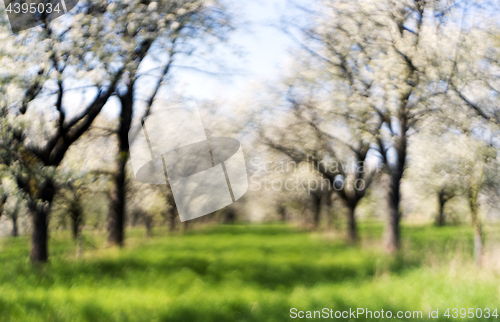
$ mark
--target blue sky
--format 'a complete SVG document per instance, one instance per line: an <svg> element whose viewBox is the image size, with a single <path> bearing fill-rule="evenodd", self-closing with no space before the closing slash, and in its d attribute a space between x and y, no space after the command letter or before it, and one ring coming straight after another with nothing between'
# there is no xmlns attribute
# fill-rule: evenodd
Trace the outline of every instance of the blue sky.
<svg viewBox="0 0 500 322"><path fill-rule="evenodd" d="M236 30L232 32L228 43L217 45L214 50L203 58L214 61L225 66L227 72L217 75L211 74L184 68L172 68L169 80L157 96L158 102L168 98L175 94L198 101L205 100L221 100L227 103L233 102L246 95L251 83L257 81L263 81L275 78L280 72L289 57L289 50L293 45L293 41L276 27L289 5L287 0L248 0L234 5L230 9L236 13ZM117 99L111 99L104 108L103 113L112 118L117 116L120 108ZM194 65L189 60L185 61L176 61L177 65ZM207 66L207 70L214 70L213 66Z"/></svg>
<svg viewBox="0 0 500 322"><path fill-rule="evenodd" d="M181 89L187 95L195 99L212 99L218 96L227 99L236 97L248 88L248 84L255 80L272 78L283 66L288 56L288 50L292 44L289 38L270 24L277 24L287 6L287 0L271 0L267 1L257 0L241 1L236 9L238 22L249 22L242 24L243 28L237 29L232 35L229 43L225 47L235 46L242 49L243 55L229 54L223 49L215 51L214 56L223 57L224 64L236 73L229 77L218 77L184 69L180 70L174 70L174 79L180 82ZM217 55L222 51L226 55Z"/></svg>

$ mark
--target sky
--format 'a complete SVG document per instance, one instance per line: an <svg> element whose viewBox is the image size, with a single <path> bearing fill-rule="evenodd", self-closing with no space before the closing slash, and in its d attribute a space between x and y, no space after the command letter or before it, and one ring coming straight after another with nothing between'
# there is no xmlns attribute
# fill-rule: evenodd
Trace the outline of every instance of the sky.
<svg viewBox="0 0 500 322"><path fill-rule="evenodd" d="M288 50L292 44L287 36L272 24L278 24L280 19L287 7L286 0L272 0L268 1L256 0L244 1L240 7L236 10L240 21L244 20L249 23L244 25L232 35L229 46L233 44L241 48L243 53L241 56L235 55L226 55L227 65L235 70L236 75L229 77L216 77L196 72L180 71L178 78L186 89L186 94L195 98L212 98L215 94L228 98L240 95L253 80L272 78L283 66L288 57Z"/></svg>
<svg viewBox="0 0 500 322"><path fill-rule="evenodd" d="M171 75L167 85L162 92L158 93L159 100L166 99L172 94L181 95L196 101L207 100L222 100L226 102L234 101L244 96L252 82L270 79L278 75L289 57L289 49L293 45L292 40L276 27L285 10L289 7L286 0L247 0L235 5L232 9L236 14L237 29L233 31L227 44L217 45L212 53L204 57L209 60L213 60L225 66L225 71L218 74L211 74L180 67L171 69ZM116 100L111 100L102 112L111 117L118 115L119 107ZM190 65L185 61L178 61L177 65ZM233 49L237 49L236 54Z"/></svg>

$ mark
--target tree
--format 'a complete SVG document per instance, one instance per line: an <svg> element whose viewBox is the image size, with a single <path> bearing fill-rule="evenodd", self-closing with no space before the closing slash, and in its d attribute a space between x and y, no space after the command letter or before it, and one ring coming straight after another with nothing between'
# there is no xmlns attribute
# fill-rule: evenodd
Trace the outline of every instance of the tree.
<svg viewBox="0 0 500 322"><path fill-rule="evenodd" d="M59 210L63 212L63 217L65 218L69 217L71 224L71 230L73 238L76 243L76 254L77 258L81 258L83 253L83 239L82 230L85 222L84 213L84 207L83 200L94 192L90 188L91 184L98 179L91 173L82 172L80 174L69 172L65 174L68 177L60 187L58 191L58 198Z"/></svg>
<svg viewBox="0 0 500 322"><path fill-rule="evenodd" d="M117 133L119 146L110 197L108 232L108 243L123 247L125 216L125 166L129 156L129 142L128 133L132 124L134 110L137 121L142 121L150 114L152 106L163 82L169 75L175 59L179 56L189 56L201 47L205 47L202 41L224 40L227 32L231 28L229 16L225 12L221 3L202 0L184 0L163 3L151 2L147 9L156 14L158 20L150 22L145 25L141 23L127 25L128 37L130 42L140 42L140 46L134 49L134 63L126 67L127 80L117 94L121 108ZM139 66L148 58L156 62L147 74L139 72ZM140 81L145 76L153 79L148 91L139 91ZM170 29L166 32L160 26L167 23ZM117 28L115 37L122 37L122 31ZM114 16L121 17L120 11L115 11ZM145 12L140 10L142 3L137 2L139 12ZM166 192L170 203L173 199L168 196L172 193ZM146 26L148 32L142 32ZM166 18L160 18L162 14Z"/></svg>
<svg viewBox="0 0 500 322"><path fill-rule="evenodd" d="M126 187L127 195L127 202L126 206L127 210L127 215L130 216L132 224L142 223L146 229L146 237L152 237L152 230L155 225L165 222L169 218L165 218L165 210L168 205L166 205L164 193L164 186L158 185L152 185L141 183L132 179L127 181Z"/></svg>
<svg viewBox="0 0 500 322"><path fill-rule="evenodd" d="M411 149L410 149L413 156L409 162L408 179L417 192L426 197L432 196L437 198L437 213L435 219L436 226L444 226L446 221L445 212L445 207L448 201L459 195L464 194L463 169L463 162L456 143L462 139L461 134L450 132L448 128L445 133L427 133L422 131L418 137L414 139Z"/></svg>
<svg viewBox="0 0 500 322"><path fill-rule="evenodd" d="M466 1L431 1L409 0L405 1L387 0L374 2L365 0L347 1L326 1L320 1L316 8L307 8L310 18L303 24L292 21L285 25L287 32L293 36L298 29L300 36L294 36L304 50L317 60L329 78L346 85L341 89L358 104L349 105L350 110L363 110L372 116L372 122L380 124L370 147L375 150L385 166L384 170L389 179L388 198L389 209L387 219L385 248L387 252L394 252L400 248L401 194L401 185L407 165L407 158L410 136L418 132L423 121L445 105L450 106L451 98L447 95L453 69L456 63L449 63L450 57L456 57L457 23L461 21L467 5ZM480 9L473 14L482 14Z"/></svg>
<svg viewBox="0 0 500 322"><path fill-rule="evenodd" d="M19 196L15 196L13 201L13 205L11 205L11 207L8 211L7 216L11 219L12 223L12 236L15 237L19 236L19 232L18 221L21 208L23 200Z"/></svg>
<svg viewBox="0 0 500 322"><path fill-rule="evenodd" d="M19 212L22 200L19 197L15 192L9 179L4 177L2 181L2 185L0 188L0 218L3 214L12 220L12 236L16 238L19 234L18 226L18 222ZM10 202L10 206L8 201L13 201L14 204L12 206L12 202Z"/></svg>
<svg viewBox="0 0 500 322"><path fill-rule="evenodd" d="M53 199L57 190L56 169L63 159L70 146L78 140L88 129L114 91L117 84L123 73L123 67L111 64L86 64L84 57L90 57L82 51L85 47L90 53L92 49L86 30L90 23L90 18L93 14L95 19L102 18L103 10L95 8L96 3L87 3L80 9L88 13L78 12L72 18L73 25L68 26L62 21L53 21L48 24L23 33L18 36L2 34L3 48L2 69L7 76L8 82L2 84L2 90L5 94L2 108L9 113L3 115L2 132L6 134L2 142L4 146L2 164L6 165L15 177L19 188L23 193L32 216L33 223L30 259L34 262L45 262L48 258L47 242L48 238L48 217ZM99 82L91 82L87 79L86 87L93 90L85 102L73 109L69 109L63 101L75 91L71 86L77 69L86 69L94 73L107 71L106 75L99 77ZM86 24L76 20L85 18L89 20ZM22 60L23 64L15 63Z"/></svg>
<svg viewBox="0 0 500 322"><path fill-rule="evenodd" d="M33 219L33 227L31 257L33 262L44 262L48 260L47 241L48 237L47 224L51 203L58 188L53 176L70 146L86 132L111 96L116 94L122 103L122 124L119 129L122 153L127 151L127 128L132 116L130 106L133 102L133 90L139 66L152 47L158 46L159 50L167 48L173 39L210 33L224 23L225 15L221 5L216 2L212 5L202 1L170 1L166 2L116 1L110 4L105 0L81 2L76 11L67 14L68 19L58 19L15 36L2 29L2 70L4 74L1 91L7 94L2 107L8 106L17 119L10 119L6 131L11 134L7 149L11 156L1 161L15 171L19 188L24 190ZM123 162L120 162L115 177L118 187L112 193L112 200L122 199ZM81 106L69 108L66 100L79 94L83 97ZM119 201L114 209L121 212L123 203ZM52 122L39 122L41 116ZM115 235L118 241L121 237L119 230ZM189 49L184 43L183 50L189 53ZM116 227L122 224L117 216ZM119 155L126 160L126 152Z"/></svg>
<svg viewBox="0 0 500 322"><path fill-rule="evenodd" d="M347 209L348 231L348 238L350 242L354 242L358 239L355 212L357 206L369 187L376 173L376 168L371 167L367 162L368 153L370 144L366 132L374 131L373 126L367 119L365 115L352 113L344 107L349 103L349 98L339 97L323 96L321 83L324 79L310 81L310 65L306 65L305 72L285 81L287 88L284 101L275 110L271 109L262 113L267 118L272 115L270 122L261 121L258 128L259 140L265 145L289 157L291 161L298 165L307 164L320 178L316 180L315 189L307 189L310 194L311 207L313 214L315 228L319 225L320 214L323 206L329 207L334 192L343 200ZM347 130L342 132L337 129Z"/></svg>
<svg viewBox="0 0 500 322"><path fill-rule="evenodd" d="M8 197L8 193L2 189L0 191L0 217L3 214L6 202L7 202Z"/></svg>
<svg viewBox="0 0 500 322"><path fill-rule="evenodd" d="M487 199L499 194L498 188L500 183L498 173L500 169L497 157L498 151L490 145L486 145L482 141L475 138L469 138L462 143L467 153L462 153L462 158L464 165L464 185L471 215L471 220L474 232L474 253L477 265L481 267L483 251L483 239L482 226L480 216L480 195Z"/></svg>

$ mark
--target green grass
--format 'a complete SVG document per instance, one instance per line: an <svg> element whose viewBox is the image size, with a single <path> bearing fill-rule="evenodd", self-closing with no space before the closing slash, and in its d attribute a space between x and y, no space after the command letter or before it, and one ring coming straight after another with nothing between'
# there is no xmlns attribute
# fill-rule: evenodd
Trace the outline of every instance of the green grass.
<svg viewBox="0 0 500 322"><path fill-rule="evenodd" d="M50 242L51 263L38 267L31 265L28 259L29 237L0 239L0 321L180 321L185 322L206 321L290 321L290 309L307 310L365 308L372 310L410 311L421 310L426 321L429 308L440 310L440 318L432 321L448 321L453 319L443 318L444 308L495 308L500 305L499 294L500 277L492 266L477 270L472 261L472 238L470 226L436 228L428 226L404 226L404 250L402 255L387 258L380 250L382 229L379 223L366 223L359 228L363 239L362 246L348 246L341 240L322 233L310 233L282 225L254 225L212 226L182 234L169 235L162 228L155 231L156 236L148 240L141 229L128 230L125 250L104 248L104 236L86 231L86 253L84 259L76 260L74 245L67 232L53 233ZM487 230L489 246L496 244L495 233L499 230L494 227Z"/></svg>

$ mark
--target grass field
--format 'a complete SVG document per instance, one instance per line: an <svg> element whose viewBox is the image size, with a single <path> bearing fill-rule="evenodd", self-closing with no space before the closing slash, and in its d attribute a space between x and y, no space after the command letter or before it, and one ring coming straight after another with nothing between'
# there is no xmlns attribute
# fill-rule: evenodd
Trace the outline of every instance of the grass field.
<svg viewBox="0 0 500 322"><path fill-rule="evenodd" d="M86 232L85 241L86 251L84 259L76 260L74 243L67 232L53 233L50 242L51 261L48 265L33 267L28 260L29 245L27 237L0 239L0 321L204 321L290 321L290 308L301 310L344 310L364 308L374 311L423 311L423 319L392 319L390 320L448 321L456 319L443 317L446 308L495 308L499 306L499 271L494 260L496 228L487 229L488 251L484 268L480 270L473 264L471 228L466 226L436 228L429 226L404 226L404 255L389 258L380 252L382 225L364 223L359 231L364 240L360 246L347 246L341 239L330 234L305 232L285 225L252 225L212 226L182 234L171 235L159 228L152 239L143 238L144 232L139 229L129 230L126 248L121 250L104 248L104 236ZM429 308L439 308L439 319L428 319ZM459 319L466 321L498 319ZM367 320L361 316L357 321Z"/></svg>

